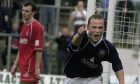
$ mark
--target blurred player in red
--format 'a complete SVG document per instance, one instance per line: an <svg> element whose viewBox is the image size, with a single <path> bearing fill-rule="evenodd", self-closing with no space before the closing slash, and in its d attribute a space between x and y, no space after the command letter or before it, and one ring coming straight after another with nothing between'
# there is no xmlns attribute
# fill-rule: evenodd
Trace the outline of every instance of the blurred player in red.
<svg viewBox="0 0 140 84"><path fill-rule="evenodd" d="M27 2L23 4L22 11L22 15L24 22L24 23L21 29L20 35L19 48L17 56L13 66L12 65L11 73L14 77L16 70L16 69L18 66L19 65L21 75L20 80L21 83L19 84L37 84L39 79L40 79L40 75L39 75L41 71L40 68L42 56L43 42L43 31L40 23L35 19L34 18L35 13L36 9L36 7L34 3L30 2Z"/></svg>

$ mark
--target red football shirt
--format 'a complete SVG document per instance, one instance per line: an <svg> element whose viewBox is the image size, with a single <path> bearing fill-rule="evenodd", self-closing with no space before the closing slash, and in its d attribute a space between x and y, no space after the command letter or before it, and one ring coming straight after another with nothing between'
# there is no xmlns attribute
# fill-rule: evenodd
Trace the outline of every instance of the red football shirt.
<svg viewBox="0 0 140 84"><path fill-rule="evenodd" d="M19 54L19 64L21 75L21 82L31 82L36 81L34 76L35 70L35 51L40 50L38 51L42 51L43 49L43 31L42 27L38 21L36 20L33 21L27 24L24 24L21 29L20 35Z"/></svg>

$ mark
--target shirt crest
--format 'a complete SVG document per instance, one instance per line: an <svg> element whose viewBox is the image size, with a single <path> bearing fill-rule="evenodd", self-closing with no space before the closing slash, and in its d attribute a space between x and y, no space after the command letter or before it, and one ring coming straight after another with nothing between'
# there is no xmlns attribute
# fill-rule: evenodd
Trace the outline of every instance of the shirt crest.
<svg viewBox="0 0 140 84"><path fill-rule="evenodd" d="M100 51L99 49L99 53L98 57L100 58L104 58L105 54L106 51L101 49Z"/></svg>

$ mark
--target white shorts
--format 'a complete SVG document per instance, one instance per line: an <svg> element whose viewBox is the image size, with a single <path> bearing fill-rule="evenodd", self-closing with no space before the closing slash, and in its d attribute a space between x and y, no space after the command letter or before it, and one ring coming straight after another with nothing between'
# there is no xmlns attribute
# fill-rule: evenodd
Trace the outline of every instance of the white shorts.
<svg viewBox="0 0 140 84"><path fill-rule="evenodd" d="M100 76L96 78L95 77L85 78L78 78L80 77L74 78L70 78L66 77L64 80L64 83L62 84L102 84L102 77Z"/></svg>

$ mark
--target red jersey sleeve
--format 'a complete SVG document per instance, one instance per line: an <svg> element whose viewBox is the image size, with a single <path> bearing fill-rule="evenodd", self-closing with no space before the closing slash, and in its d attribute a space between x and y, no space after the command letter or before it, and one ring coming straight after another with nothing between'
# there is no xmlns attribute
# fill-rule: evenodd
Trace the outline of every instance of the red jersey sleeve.
<svg viewBox="0 0 140 84"><path fill-rule="evenodd" d="M32 38L34 50L43 50L43 30L42 26L38 23L34 23L32 33Z"/></svg>

